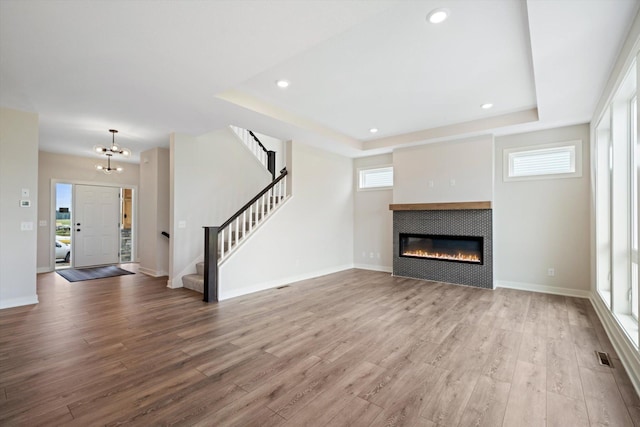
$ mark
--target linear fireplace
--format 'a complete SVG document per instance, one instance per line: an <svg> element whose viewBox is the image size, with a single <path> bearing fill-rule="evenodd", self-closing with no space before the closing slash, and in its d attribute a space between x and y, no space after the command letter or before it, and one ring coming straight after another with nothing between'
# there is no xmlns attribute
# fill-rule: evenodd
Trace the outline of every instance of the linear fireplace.
<svg viewBox="0 0 640 427"><path fill-rule="evenodd" d="M393 215L393 275L492 289L493 285L492 213L490 202L471 202L469 203L448 203L400 205L390 205Z"/></svg>
<svg viewBox="0 0 640 427"><path fill-rule="evenodd" d="M408 257L430 259L442 261L478 264L483 264L483 238L476 236L460 236L438 235L431 235L399 233L399 257Z"/></svg>

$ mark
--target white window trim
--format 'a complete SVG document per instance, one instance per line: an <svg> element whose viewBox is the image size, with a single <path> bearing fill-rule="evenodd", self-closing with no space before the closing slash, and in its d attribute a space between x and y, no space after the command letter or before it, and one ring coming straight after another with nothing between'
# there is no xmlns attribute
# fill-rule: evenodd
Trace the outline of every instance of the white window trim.
<svg viewBox="0 0 640 427"><path fill-rule="evenodd" d="M361 172L371 170L391 168L394 173L394 179L395 177L395 171L393 171L393 164L386 164L384 165L380 165L363 167L357 169L356 181L357 191L372 191L389 190L393 190L393 184L390 186L385 186L365 188L361 188Z"/></svg>
<svg viewBox="0 0 640 427"><path fill-rule="evenodd" d="M582 140L571 140L546 144L534 145L520 147L508 148L503 150L503 181L508 182L555 179L572 178L577 178L582 176ZM573 146L575 154L574 159L575 171L571 173L551 174L545 174L525 176L510 176L510 155L514 153L547 149L554 148L566 147Z"/></svg>

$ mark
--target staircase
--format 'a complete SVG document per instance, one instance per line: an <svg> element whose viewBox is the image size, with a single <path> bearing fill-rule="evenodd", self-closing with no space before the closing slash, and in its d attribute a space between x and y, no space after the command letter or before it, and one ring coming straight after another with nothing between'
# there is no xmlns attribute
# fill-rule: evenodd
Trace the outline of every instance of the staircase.
<svg viewBox="0 0 640 427"><path fill-rule="evenodd" d="M196 274L189 274L182 277L183 287L203 293L205 302L218 301L218 268L249 236L263 222L288 198L285 178L288 173L286 168L281 169L279 177L275 178L275 152L266 149L252 131L231 127L234 131L252 151L263 165L267 168L274 178L272 182L268 185L252 199L220 226L205 226L205 245L204 262L196 263Z"/></svg>
<svg viewBox="0 0 640 427"><path fill-rule="evenodd" d="M253 232L259 224L281 204L286 198L285 194L281 194L265 198L265 203L253 206L243 210L243 215L238 216L238 219L242 217L243 221L242 225L237 221L231 221L228 227L217 227L221 230L218 234L217 257L217 265L221 265L242 242L244 237L248 237L249 233ZM183 276L182 281L184 287L204 294L205 273L206 265L205 261L196 263L196 273ZM286 175L286 170L282 170L282 174ZM252 211L247 215L248 211Z"/></svg>

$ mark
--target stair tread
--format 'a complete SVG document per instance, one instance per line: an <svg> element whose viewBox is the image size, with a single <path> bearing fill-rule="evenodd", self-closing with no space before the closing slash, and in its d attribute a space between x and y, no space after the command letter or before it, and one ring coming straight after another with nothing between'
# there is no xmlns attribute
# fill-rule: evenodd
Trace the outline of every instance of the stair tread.
<svg viewBox="0 0 640 427"><path fill-rule="evenodd" d="M202 293L204 288L204 276L196 274L190 274L182 276L183 287Z"/></svg>

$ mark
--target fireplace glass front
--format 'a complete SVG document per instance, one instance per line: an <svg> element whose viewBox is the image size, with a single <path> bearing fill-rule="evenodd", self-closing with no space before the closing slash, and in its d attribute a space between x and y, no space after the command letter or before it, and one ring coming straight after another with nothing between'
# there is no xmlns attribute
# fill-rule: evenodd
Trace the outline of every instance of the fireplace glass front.
<svg viewBox="0 0 640 427"><path fill-rule="evenodd" d="M418 258L445 261L478 264L483 265L483 238L475 236L454 236L432 235L410 234L400 233L399 238L399 255L403 257Z"/></svg>

